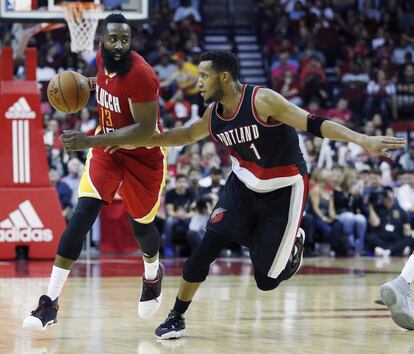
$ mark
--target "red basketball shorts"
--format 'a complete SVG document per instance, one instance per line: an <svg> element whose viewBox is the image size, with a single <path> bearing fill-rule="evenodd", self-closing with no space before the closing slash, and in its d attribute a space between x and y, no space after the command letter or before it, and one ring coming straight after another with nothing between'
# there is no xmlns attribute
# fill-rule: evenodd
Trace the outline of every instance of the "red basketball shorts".
<svg viewBox="0 0 414 354"><path fill-rule="evenodd" d="M87 158L79 186L78 197L90 197L103 200L106 203L110 205L117 191L122 198L127 211L136 221L145 224L153 221L158 210L160 203L162 193L165 183L167 169L166 154L166 149L157 147L149 150L147 155L136 156L132 153L126 153L119 151L111 155L98 148L90 149Z"/></svg>

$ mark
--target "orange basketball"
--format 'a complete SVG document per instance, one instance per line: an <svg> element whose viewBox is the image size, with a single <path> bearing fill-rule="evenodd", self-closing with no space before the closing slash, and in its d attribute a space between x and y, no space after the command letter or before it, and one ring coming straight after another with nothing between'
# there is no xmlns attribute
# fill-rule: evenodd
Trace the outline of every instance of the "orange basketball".
<svg viewBox="0 0 414 354"><path fill-rule="evenodd" d="M80 111L87 103L90 97L90 90L87 77L73 71L63 71L54 76L48 85L47 92L48 100L53 107L58 110L65 113L74 113Z"/></svg>

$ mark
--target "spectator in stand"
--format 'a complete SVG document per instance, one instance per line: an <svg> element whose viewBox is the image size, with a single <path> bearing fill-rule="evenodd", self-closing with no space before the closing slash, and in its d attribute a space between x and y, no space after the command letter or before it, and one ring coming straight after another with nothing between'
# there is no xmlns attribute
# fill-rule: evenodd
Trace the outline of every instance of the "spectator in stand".
<svg viewBox="0 0 414 354"><path fill-rule="evenodd" d="M167 87L175 82L178 88L184 91L186 99L190 101L191 105L192 103L198 104L198 95L199 91L196 85L197 83L198 71L197 67L193 64L185 60L185 52L177 52L170 58L177 64L177 68L171 77L165 81L161 82L161 87Z"/></svg>
<svg viewBox="0 0 414 354"><path fill-rule="evenodd" d="M330 171L326 169L323 169L319 171L314 187L309 192L311 208L311 211L314 217L315 232L316 232L322 235L322 241L330 244L332 249L338 254L346 254L347 244L348 242L347 237L338 231L339 224L336 221L337 217L332 193L329 187L329 181L331 177Z"/></svg>
<svg viewBox="0 0 414 354"><path fill-rule="evenodd" d="M71 203L73 209L77 205L78 197L77 193L79 185L82 172L84 166L78 158L75 157L70 159L67 164L68 174L60 180L67 185L71 189L72 193Z"/></svg>
<svg viewBox="0 0 414 354"><path fill-rule="evenodd" d="M410 171L406 173L407 179L407 183L402 184L396 191L396 195L398 202L402 209L403 209L408 213L411 227L414 228L414 171Z"/></svg>
<svg viewBox="0 0 414 354"><path fill-rule="evenodd" d="M164 256L169 257L179 256L179 252L176 252L176 248L174 245L175 239L177 234L186 235L188 230L188 226L192 216L193 215L190 208L194 200L194 196L193 191L189 188L187 176L179 173L175 179L175 188L166 192L165 200L166 214L167 218L165 219L163 240L164 252ZM180 245L177 248L179 249Z"/></svg>
<svg viewBox="0 0 414 354"><path fill-rule="evenodd" d="M218 197L222 191L224 186L223 181L223 171L221 168L211 167L209 174L209 182L206 178L202 183L203 187L200 190L200 196L208 196L212 201L214 205L218 198Z"/></svg>
<svg viewBox="0 0 414 354"><path fill-rule="evenodd" d="M367 86L367 94L368 96L366 100L365 108L364 108L366 116L371 116L375 113L380 113L384 119L388 120L391 116L396 117L395 109L393 109L393 99L396 93L396 88L394 83L386 79L386 73L382 70L378 70L375 80L370 80Z"/></svg>
<svg viewBox="0 0 414 354"><path fill-rule="evenodd" d="M397 94L395 97L395 104L398 111L398 118L402 114L410 118L414 107L414 65L410 64L405 66L403 74L398 81L396 85L397 90Z"/></svg>
<svg viewBox="0 0 414 354"><path fill-rule="evenodd" d="M73 206L71 202L72 198L72 191L68 185L60 180L59 174L55 166L50 166L49 171L49 178L52 185L56 188L62 209L62 214L67 222L70 217L71 212L73 208Z"/></svg>
<svg viewBox="0 0 414 354"><path fill-rule="evenodd" d="M320 105L320 100L314 97L315 98L311 99L306 109L309 113L317 115L321 115L324 116L326 112L325 111Z"/></svg>
<svg viewBox="0 0 414 354"><path fill-rule="evenodd" d="M326 65L329 67L334 67L336 63L336 60L340 51L341 42L340 40L338 28L333 18L334 15L332 11L328 11L319 19L315 26L315 39L319 49L323 52L326 59Z"/></svg>
<svg viewBox="0 0 414 354"><path fill-rule="evenodd" d="M408 147L408 151L403 154L399 159L399 163L402 167L403 169L407 171L411 171L414 170L414 144L412 144Z"/></svg>
<svg viewBox="0 0 414 354"><path fill-rule="evenodd" d="M79 130L82 132L87 133L91 133L96 129L97 123L95 119L91 117L90 110L86 107L85 107L81 110L80 115L80 123Z"/></svg>
<svg viewBox="0 0 414 354"><path fill-rule="evenodd" d="M348 125L349 127L352 114L352 112L348 107L348 100L345 98L340 98L337 103L335 108L332 108L326 111L326 117L343 125Z"/></svg>
<svg viewBox="0 0 414 354"><path fill-rule="evenodd" d="M300 86L298 81L294 79L294 74L290 71L285 71L283 81L279 81L275 89L275 90L295 105L302 106L303 102L302 98L300 96Z"/></svg>
<svg viewBox="0 0 414 354"><path fill-rule="evenodd" d="M176 9L174 14L173 19L174 22L178 22L189 18L193 21L197 22L201 22L201 16L197 8L192 6L191 0L180 0L180 6Z"/></svg>
<svg viewBox="0 0 414 354"><path fill-rule="evenodd" d="M327 77L324 71L321 63L316 57L312 57L310 61L303 67L300 76L300 80L304 97L305 105L309 102L311 98L315 96L321 99L325 99L329 96L326 90Z"/></svg>
<svg viewBox="0 0 414 354"><path fill-rule="evenodd" d="M201 195L204 188L200 186L199 182L201 177L201 175L200 170L196 169L191 169L189 173L189 187L193 192L195 198L198 199Z"/></svg>
<svg viewBox="0 0 414 354"><path fill-rule="evenodd" d="M342 96L348 99L350 106L353 107L357 114L362 118L363 114L363 107L365 100L365 92L367 84L369 81L369 76L363 69L361 63L356 61L352 61L349 66L349 71L343 75L341 79L342 85Z"/></svg>
<svg viewBox="0 0 414 354"><path fill-rule="evenodd" d="M392 54L392 58L393 62L399 65L404 64L406 57L407 53L412 55L410 56L413 57L414 55L414 49L413 44L408 41L409 37L405 34L403 33L400 37L398 44L394 49Z"/></svg>
<svg viewBox="0 0 414 354"><path fill-rule="evenodd" d="M285 51L279 54L279 61L274 62L271 69L271 78L273 85L273 87L277 87L278 83L282 81L286 72L290 72L297 76L299 67L297 61L290 59L289 52Z"/></svg>
<svg viewBox="0 0 414 354"><path fill-rule="evenodd" d="M379 193L371 194L369 201L369 223L372 229L367 236L367 245L370 250L374 252L376 256L395 256L410 255L413 244L413 233L411 229L409 219L407 214L395 201L394 193L391 187L385 187L383 191Z"/></svg>
<svg viewBox="0 0 414 354"><path fill-rule="evenodd" d="M217 153L216 145L211 141L206 141L202 146L201 151L201 155L202 159L201 164L203 169L208 171L209 170L214 167L217 168L221 166L221 162L220 158Z"/></svg>
<svg viewBox="0 0 414 354"><path fill-rule="evenodd" d="M348 238L348 246L354 250L355 254L363 255L364 249L365 235L367 227L367 221L364 215L362 215L362 186L357 179L355 171L351 170L345 170L339 166L335 166L332 170L332 178L334 207L343 231Z"/></svg>
<svg viewBox="0 0 414 354"><path fill-rule="evenodd" d="M155 70L160 81L164 81L170 79L177 67L171 60L170 57L166 49L165 51L159 58L159 63L154 66L154 70Z"/></svg>
<svg viewBox="0 0 414 354"><path fill-rule="evenodd" d="M212 203L210 199L205 197L201 197L196 200L194 214L191 218L187 234L187 240L189 244L191 249L191 253L197 248L205 234L205 229L212 210Z"/></svg>
<svg viewBox="0 0 414 354"><path fill-rule="evenodd" d="M170 113L170 119L164 114L164 122L167 127L171 127L173 121L180 120L184 123L190 119L191 115L191 105L189 101L185 99L183 90L178 89L175 94L171 97L172 98L165 103L164 108L166 112Z"/></svg>

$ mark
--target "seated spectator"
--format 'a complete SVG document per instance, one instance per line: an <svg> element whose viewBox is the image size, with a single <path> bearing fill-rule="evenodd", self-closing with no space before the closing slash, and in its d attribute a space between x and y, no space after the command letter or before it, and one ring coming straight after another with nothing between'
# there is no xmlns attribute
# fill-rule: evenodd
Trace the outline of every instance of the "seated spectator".
<svg viewBox="0 0 414 354"><path fill-rule="evenodd" d="M196 85L198 78L198 71L197 66L185 60L185 52L176 52L171 58L175 63L177 67L172 76L168 79L160 83L161 88L167 87L176 82L178 89L184 90L185 97L192 104L198 104L199 99L198 96L199 91Z"/></svg>
<svg viewBox="0 0 414 354"><path fill-rule="evenodd" d="M414 144L412 144L408 147L408 151L406 152L402 155L401 156L398 161L402 168L407 171L411 171L414 170Z"/></svg>
<svg viewBox="0 0 414 354"><path fill-rule="evenodd" d="M173 63L172 62L170 56L166 50L161 55L159 59L159 63L154 66L154 70L157 74L158 78L161 82L165 81L172 77L173 74L177 68L177 66ZM172 95L171 89L165 88L161 91L163 91L162 95L164 98L173 96Z"/></svg>
<svg viewBox="0 0 414 354"><path fill-rule="evenodd" d="M402 184L396 191L396 195L398 202L402 209L404 209L408 213L410 221L411 226L414 230L414 171L410 171L406 173L407 183Z"/></svg>
<svg viewBox="0 0 414 354"><path fill-rule="evenodd" d="M386 75L384 71L378 70L375 80L370 80L367 86L367 97L365 105L365 112L366 116L371 116L375 113L380 113L385 120L391 117L391 115L396 116L395 111L392 109L393 99L396 93L396 88L394 83L386 79Z"/></svg>
<svg viewBox="0 0 414 354"><path fill-rule="evenodd" d="M329 179L331 178L330 171L326 169L322 169L316 178L316 183L309 193L311 206L311 211L314 217L314 222L315 232L320 234L322 237L322 241L330 244L332 249L339 255L346 255L348 250L348 241L347 236L340 232L340 224L335 220L337 219L332 192L328 188Z"/></svg>
<svg viewBox="0 0 414 354"><path fill-rule="evenodd" d="M196 169L191 169L188 176L189 176L189 188L193 191L194 195L194 196L197 200L201 195L202 192L204 188L200 186L199 182L200 180L201 175L200 170Z"/></svg>
<svg viewBox="0 0 414 354"><path fill-rule="evenodd" d="M67 164L68 175L62 178L61 181L66 184L70 188L72 192L72 196L71 203L73 208L75 208L77 204L78 200L78 189L81 177L82 171L84 166L78 158L74 157L69 160Z"/></svg>
<svg viewBox="0 0 414 354"><path fill-rule="evenodd" d="M326 111L326 117L330 118L332 120L344 125L349 125L352 114L352 112L348 107L348 100L344 98L340 98L337 103L335 108L332 108Z"/></svg>
<svg viewBox="0 0 414 354"><path fill-rule="evenodd" d="M189 244L192 252L197 248L205 234L205 228L207 224L210 214L212 210L211 200L205 197L197 198L194 214L191 218L188 229L187 238Z"/></svg>
<svg viewBox="0 0 414 354"><path fill-rule="evenodd" d="M201 152L202 162L201 162L203 169L209 170L213 167L220 167L221 163L220 157L218 155L215 143L212 141L207 141L202 145Z"/></svg>
<svg viewBox="0 0 414 354"><path fill-rule="evenodd" d="M380 169L378 168L372 168L369 172L369 184L367 185L363 191L363 197L364 205L368 206L370 198L372 201L376 200L380 201L381 200L376 197L372 197L373 194L378 195L382 192L384 187L382 185L382 174ZM364 210L365 214L368 215L368 209ZM373 206L376 206L375 202Z"/></svg>
<svg viewBox="0 0 414 354"><path fill-rule="evenodd" d="M274 89L288 100L294 104L301 106L303 102L300 96L300 86L298 81L294 79L294 74L290 71L285 71L283 81L280 81Z"/></svg>
<svg viewBox="0 0 414 354"><path fill-rule="evenodd" d="M335 209L343 231L348 238L349 245L355 252L355 254L363 255L364 249L365 237L367 226L367 221L365 217L362 213L362 186L357 181L357 177L355 171L349 170L344 173L343 169L337 166L332 169L332 183L334 188L333 195Z"/></svg>
<svg viewBox="0 0 414 354"><path fill-rule="evenodd" d="M312 97L317 97L320 99L325 99L329 96L326 90L327 77L324 71L321 63L316 57L312 57L308 63L303 67L300 76L300 80L304 97L305 104L309 102Z"/></svg>
<svg viewBox="0 0 414 354"><path fill-rule="evenodd" d="M365 99L365 92L366 86L370 79L368 74L364 71L362 66L359 62L355 61L351 61L349 68L349 72L344 73L341 80L343 85L342 90L342 96L348 99L350 105L357 111L358 115L362 115L362 109Z"/></svg>
<svg viewBox="0 0 414 354"><path fill-rule="evenodd" d="M381 193L371 195L369 202L369 223L371 230L367 236L367 246L369 250L374 251L375 255L380 256L387 256L391 255L396 256L407 255L411 253L410 249L413 245L412 232L407 214L395 201L394 193L391 187L385 187Z"/></svg>
<svg viewBox="0 0 414 354"><path fill-rule="evenodd" d="M79 129L81 132L88 133L92 133L95 129L97 127L97 123L95 119L91 116L89 109L86 107L81 110L80 115L80 124Z"/></svg>
<svg viewBox="0 0 414 354"><path fill-rule="evenodd" d="M285 51L279 54L279 61L274 62L271 69L271 78L273 85L273 87L277 87L278 83L282 81L286 72L290 72L297 76L299 67L297 61L292 60L289 56L289 52Z"/></svg>
<svg viewBox="0 0 414 354"><path fill-rule="evenodd" d="M174 22L178 22L189 18L193 21L197 22L201 22L201 16L197 8L192 6L191 1L192 0L181 0L180 2L180 6L176 9L174 14L173 19Z"/></svg>
<svg viewBox="0 0 414 354"><path fill-rule="evenodd" d="M72 191L68 185L60 180L60 177L55 166L50 166L49 171L49 178L51 183L56 189L62 209L62 214L66 221L68 221L70 217L73 207L71 200L72 200Z"/></svg>
<svg viewBox="0 0 414 354"><path fill-rule="evenodd" d="M414 106L414 65L409 64L405 66L404 71L402 77L398 81L396 85L397 89L397 94L395 97L395 103L398 113L399 118L401 115L406 116L411 118L411 116Z"/></svg>
<svg viewBox="0 0 414 354"><path fill-rule="evenodd" d="M176 252L174 245L175 238L187 234L188 228L192 215L190 207L194 200L194 194L188 187L188 180L186 175L178 174L176 177L175 188L167 191L165 196L166 218L164 226L163 244L164 248L164 256L169 257L179 256L179 252ZM179 249L182 245L178 244L177 248Z"/></svg>
<svg viewBox="0 0 414 354"><path fill-rule="evenodd" d="M208 182L206 178L203 182L203 186L200 190L200 195L203 196L208 196L213 202L214 205L218 198L218 197L222 191L224 186L223 181L223 171L221 168L213 167L210 169L209 176L209 180Z"/></svg>
<svg viewBox="0 0 414 354"><path fill-rule="evenodd" d="M189 101L184 98L184 94L182 90L178 89L174 95L172 96L170 100L166 101L164 107L166 112L171 113L171 121L181 120L183 123L190 119L191 113L191 105ZM171 126L170 120L164 114L164 122L167 127Z"/></svg>

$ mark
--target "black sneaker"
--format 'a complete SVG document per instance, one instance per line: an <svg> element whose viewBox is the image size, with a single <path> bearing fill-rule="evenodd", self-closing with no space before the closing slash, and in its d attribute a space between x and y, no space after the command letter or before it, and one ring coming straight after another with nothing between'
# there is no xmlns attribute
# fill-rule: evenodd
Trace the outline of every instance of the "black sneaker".
<svg viewBox="0 0 414 354"><path fill-rule="evenodd" d="M56 318L59 307L58 302L58 297L53 302L50 297L46 295L42 295L39 299L38 307L33 311L32 311L30 315L24 319L23 323L23 327L26 328L45 331L47 327L56 324L57 322Z"/></svg>
<svg viewBox="0 0 414 354"><path fill-rule="evenodd" d="M296 274L297 272L300 268L303 261L304 244L305 240L305 233L303 229L299 228L295 241L295 244L292 253L290 261L290 265L291 269L289 271L289 278Z"/></svg>
<svg viewBox="0 0 414 354"><path fill-rule="evenodd" d="M185 332L185 318L174 310L171 310L165 322L160 325L155 331L156 336L160 339L176 339L184 336Z"/></svg>
<svg viewBox="0 0 414 354"><path fill-rule="evenodd" d="M140 318L147 319L152 317L158 310L160 306L162 300L162 296L161 287L163 277L165 273L165 269L162 263L160 263L156 279L152 280L146 280L144 276L143 281L143 285L141 297L138 306L138 314Z"/></svg>

